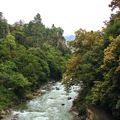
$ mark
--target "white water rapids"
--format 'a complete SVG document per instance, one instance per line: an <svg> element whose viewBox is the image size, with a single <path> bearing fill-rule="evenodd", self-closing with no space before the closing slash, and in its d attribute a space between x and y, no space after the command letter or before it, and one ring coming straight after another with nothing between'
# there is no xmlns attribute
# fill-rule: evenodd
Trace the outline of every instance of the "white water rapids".
<svg viewBox="0 0 120 120"><path fill-rule="evenodd" d="M72 86L69 92L67 92L62 84L58 82L54 85L53 85L51 90L46 92L45 94L41 96L37 96L36 98L32 100L27 103L27 108L21 111L12 111L12 114L7 118L3 120L73 120L73 116L72 115L69 111L71 109L73 100L74 100L78 93L76 92L80 89L79 88L78 86Z"/></svg>

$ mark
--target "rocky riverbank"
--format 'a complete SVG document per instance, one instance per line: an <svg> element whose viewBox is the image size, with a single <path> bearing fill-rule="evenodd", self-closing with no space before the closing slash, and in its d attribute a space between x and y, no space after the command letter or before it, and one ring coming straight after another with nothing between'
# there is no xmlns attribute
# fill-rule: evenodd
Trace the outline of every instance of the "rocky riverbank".
<svg viewBox="0 0 120 120"><path fill-rule="evenodd" d="M55 83L53 82L49 82L48 84L44 85L43 85L38 89L32 93L31 94L27 94L29 95L25 98L27 99L23 99L18 103L20 104L14 105L11 107L0 111L0 120L4 119L5 117L10 115L12 111L15 111L13 110L17 109L24 104L28 102L32 99L36 98L38 96L43 96L41 95L45 94L45 92L51 89L51 86ZM15 120L17 119L12 119Z"/></svg>
<svg viewBox="0 0 120 120"><path fill-rule="evenodd" d="M66 90L64 86L59 82L56 83L50 87L50 90L42 89L42 91L44 95L40 96L39 95L35 98L26 103L26 107L25 108L21 110L22 109L17 109L13 110L11 114L4 119L2 120L73 120L73 115L69 112L72 106L72 103L73 101L76 97L78 93L76 92L78 88L79 87L75 86L71 87L70 91L68 93Z"/></svg>
<svg viewBox="0 0 120 120"><path fill-rule="evenodd" d="M2 119L6 116L11 113L12 109L10 108L5 110L0 111L0 120Z"/></svg>
<svg viewBox="0 0 120 120"><path fill-rule="evenodd" d="M79 115L79 113L75 106L73 106L70 111L72 113L74 117L74 119L72 120L95 120L93 119L98 120L114 120L113 117L104 110L98 107L92 107L94 106L90 107L87 107L86 110L86 115Z"/></svg>
<svg viewBox="0 0 120 120"><path fill-rule="evenodd" d="M79 115L79 113L75 106L72 106L71 110L70 111L73 115L73 120L86 120L86 115Z"/></svg>

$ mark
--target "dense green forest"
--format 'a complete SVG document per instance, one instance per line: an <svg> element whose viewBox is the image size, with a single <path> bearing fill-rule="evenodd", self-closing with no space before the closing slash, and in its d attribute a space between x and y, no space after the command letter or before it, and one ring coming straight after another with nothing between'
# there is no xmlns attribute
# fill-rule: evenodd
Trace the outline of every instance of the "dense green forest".
<svg viewBox="0 0 120 120"><path fill-rule="evenodd" d="M53 81L60 80L65 69L64 65L68 56L69 56L69 50L66 46L65 40L63 36L63 31L60 27L56 28L53 24L51 28L47 28L42 22L40 14L38 14L28 23L23 23L20 19L20 21L15 23L12 25L8 24L6 19L3 16L2 12L0 12L0 110L2 110L12 106L16 104L19 104L22 100L26 100L32 98L32 92L39 88L41 85L46 83L50 81Z"/></svg>
<svg viewBox="0 0 120 120"><path fill-rule="evenodd" d="M79 112L79 115L85 115L86 113L86 108L90 106L97 106L102 108L112 115L113 116L115 120L119 120L120 118L120 11L118 10L117 12L111 15L110 20L105 23L105 26L102 31L97 31L97 32L80 29L75 33L77 38L73 41L69 42L69 45L72 50L72 55L70 59L68 60L67 65L67 69L64 76L64 80L63 82L69 86L73 84L79 84L82 86L82 90L80 90L78 98L74 101L74 105ZM116 8L120 9L120 1L118 0L113 0L110 5L113 11Z"/></svg>
<svg viewBox="0 0 120 120"><path fill-rule="evenodd" d="M101 108L105 110L114 117L115 120L120 120L120 0L112 0L109 6L112 11L116 10L118 11L111 15L110 20L105 22L105 27L100 31L88 31L81 29L75 32L76 37L74 41L69 41L67 46L65 40L63 36L63 29L59 27L55 27L54 23L50 29L44 25L41 18L39 12L29 23L25 23L21 21L17 22L12 25L8 24L6 19L3 16L2 12L0 12L0 111L4 110L20 103L24 100L28 100L32 98L32 93L42 86L44 84L46 84L51 81L57 81L62 79L62 83L68 87L74 84L80 85L81 89L80 89L78 97L74 100L73 105L79 113L79 115L86 115L88 106L96 106Z"/></svg>

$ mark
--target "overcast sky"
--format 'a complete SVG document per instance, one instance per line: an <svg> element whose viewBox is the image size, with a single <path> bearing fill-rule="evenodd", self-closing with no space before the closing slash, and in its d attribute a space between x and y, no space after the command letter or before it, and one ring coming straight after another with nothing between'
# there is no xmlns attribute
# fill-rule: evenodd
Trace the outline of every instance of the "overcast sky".
<svg viewBox="0 0 120 120"><path fill-rule="evenodd" d="M64 33L65 35L72 34L77 30L80 28L82 28L88 30L99 30L104 25L102 21L109 20L109 19L111 12L109 6L108 8L108 4L112 1L110 0L0 0L0 11L3 12L4 17L9 21L7 22L12 24L15 22L20 20L20 19L25 21L26 22L31 21L36 14L36 13L40 13L42 18L42 22L47 26L50 27L54 22L55 26L59 26L63 28L64 29Z"/></svg>

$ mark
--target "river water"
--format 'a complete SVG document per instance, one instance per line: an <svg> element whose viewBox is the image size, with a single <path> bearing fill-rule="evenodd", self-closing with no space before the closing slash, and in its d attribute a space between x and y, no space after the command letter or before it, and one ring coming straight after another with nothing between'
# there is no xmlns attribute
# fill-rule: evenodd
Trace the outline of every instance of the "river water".
<svg viewBox="0 0 120 120"><path fill-rule="evenodd" d="M45 94L41 96L37 96L36 98L32 100L27 103L26 104L26 109L14 111L12 111L12 113L9 117L4 119L5 120L73 120L73 116L72 115L69 111L71 109L73 100L74 100L78 93L76 92L80 89L79 88L78 86L72 86L69 92L67 92L62 84L58 82L54 85L53 85L51 90L46 92Z"/></svg>

